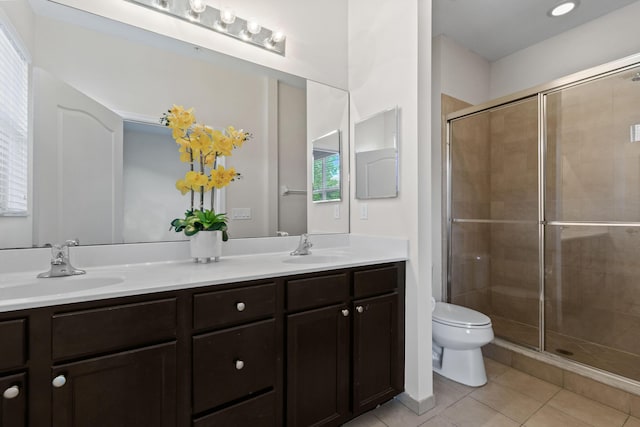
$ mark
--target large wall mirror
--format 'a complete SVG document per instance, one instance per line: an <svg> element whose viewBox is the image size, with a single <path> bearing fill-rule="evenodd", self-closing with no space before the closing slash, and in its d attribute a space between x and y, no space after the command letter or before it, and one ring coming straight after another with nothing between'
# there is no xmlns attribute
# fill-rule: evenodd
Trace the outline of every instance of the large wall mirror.
<svg viewBox="0 0 640 427"><path fill-rule="evenodd" d="M219 129L232 125L250 132L253 138L225 159L226 167L234 167L243 177L225 188L223 206L230 219L230 238L277 236L278 231L299 234L315 228L307 213L311 193L281 195L281 186L306 190L308 181L308 124L326 120L326 110L319 119L308 108L308 87L323 87L342 94L339 111L348 110L348 93L341 90L224 55L45 0L30 0L18 2L0 2L0 19L16 31L30 58L34 117L30 123L28 215L23 217L0 217L0 248L25 248L78 237L82 244L136 243L186 239L184 235L169 231L170 220L183 215L190 201L175 188L175 182L183 173L176 144L167 130L159 125L160 116L174 104L193 107L198 121ZM339 229L321 228L329 232L349 232L342 222ZM314 103L318 104L321 91L314 89ZM331 128L345 128L338 119ZM79 142L73 148L68 143L72 138Z"/></svg>
<svg viewBox="0 0 640 427"><path fill-rule="evenodd" d="M399 109L396 107L382 112L355 123L354 136L356 172L356 199L362 199L387 198L396 197L398 193L398 151L399 129Z"/></svg>

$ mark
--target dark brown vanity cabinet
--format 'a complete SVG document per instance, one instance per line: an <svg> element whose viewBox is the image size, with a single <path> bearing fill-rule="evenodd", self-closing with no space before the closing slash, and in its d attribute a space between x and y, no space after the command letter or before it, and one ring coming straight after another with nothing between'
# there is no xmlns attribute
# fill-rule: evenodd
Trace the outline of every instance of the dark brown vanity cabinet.
<svg viewBox="0 0 640 427"><path fill-rule="evenodd" d="M0 390L1 394L0 417L0 427L25 427L27 410L27 388L25 363L27 362L26 351L26 319L21 319L0 321Z"/></svg>
<svg viewBox="0 0 640 427"><path fill-rule="evenodd" d="M375 268L362 268L310 278L287 280L287 425L293 427L339 425L400 393L404 387L404 263Z"/></svg>
<svg viewBox="0 0 640 427"><path fill-rule="evenodd" d="M198 287L158 293L76 303L0 313L0 389L3 394L0 409L0 427L237 427L326 426L339 425L399 393L403 388L404 337L404 262L378 266L336 270L239 283Z"/></svg>
<svg viewBox="0 0 640 427"><path fill-rule="evenodd" d="M193 377L192 383L194 427L252 426L261 427L277 427L281 425L280 390L278 377L282 371L281 329L275 315L278 309L276 283L267 283L233 289L196 294L194 298L194 335L192 339L192 354Z"/></svg>
<svg viewBox="0 0 640 427"><path fill-rule="evenodd" d="M176 344L177 310L175 297L165 299L87 309L54 314L51 319L52 338L51 399L52 404L51 415L52 425L62 427L108 427L112 426L133 427L168 427L176 425Z"/></svg>

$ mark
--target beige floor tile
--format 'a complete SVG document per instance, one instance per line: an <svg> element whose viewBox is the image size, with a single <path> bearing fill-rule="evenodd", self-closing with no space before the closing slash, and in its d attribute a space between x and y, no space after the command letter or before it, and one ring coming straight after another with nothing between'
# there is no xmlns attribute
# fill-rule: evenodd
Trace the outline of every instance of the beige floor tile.
<svg viewBox="0 0 640 427"><path fill-rule="evenodd" d="M484 358L484 361L487 378L490 380L495 378L501 375L511 369L509 366L503 364L488 358Z"/></svg>
<svg viewBox="0 0 640 427"><path fill-rule="evenodd" d="M457 425L450 420L444 417L440 416L437 416L420 425L420 427L458 427Z"/></svg>
<svg viewBox="0 0 640 427"><path fill-rule="evenodd" d="M547 404L570 415L573 417L597 427L609 427L622 426L627 418L628 415L607 406L586 398L575 393L565 390L560 390Z"/></svg>
<svg viewBox="0 0 640 427"><path fill-rule="evenodd" d="M394 399L370 412L387 426L392 427L416 427L437 415L438 411L434 411L437 407L421 415L418 415L398 401Z"/></svg>
<svg viewBox="0 0 640 427"><path fill-rule="evenodd" d="M457 427L516 427L520 424L478 401L468 396L467 396L445 410L442 414L442 416L453 422Z"/></svg>
<svg viewBox="0 0 640 427"><path fill-rule="evenodd" d="M508 371L493 380L493 381L504 386L514 389L527 396L541 402L546 402L562 389L558 386L513 369L509 369Z"/></svg>
<svg viewBox="0 0 640 427"><path fill-rule="evenodd" d="M586 424L579 420L559 410L547 405L545 405L528 420L524 425L526 427L592 427L588 424Z"/></svg>
<svg viewBox="0 0 640 427"><path fill-rule="evenodd" d="M454 381L434 373L433 376L434 382L439 381L450 386L452 388L458 391L464 395L466 395L476 390L476 387L471 387Z"/></svg>
<svg viewBox="0 0 640 427"><path fill-rule="evenodd" d="M624 427L640 427L640 419L630 416L624 425Z"/></svg>
<svg viewBox="0 0 640 427"><path fill-rule="evenodd" d="M500 412L508 417L521 423L523 423L533 415L536 411L542 407L544 403L527 396L515 390L496 383L491 382L470 394L471 397Z"/></svg>
<svg viewBox="0 0 640 427"><path fill-rule="evenodd" d="M358 417L343 425L345 427L386 427L386 425L381 421L371 412L368 412Z"/></svg>

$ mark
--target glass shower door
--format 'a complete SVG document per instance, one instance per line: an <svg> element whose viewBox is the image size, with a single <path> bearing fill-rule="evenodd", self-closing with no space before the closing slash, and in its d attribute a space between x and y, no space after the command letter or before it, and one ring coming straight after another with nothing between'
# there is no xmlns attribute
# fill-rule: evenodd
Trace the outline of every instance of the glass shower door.
<svg viewBox="0 0 640 427"><path fill-rule="evenodd" d="M496 336L533 348L539 348L539 298L540 280L539 276L538 103L537 96L451 121L449 154L450 192L450 231L448 300L453 303L469 307L490 316Z"/></svg>
<svg viewBox="0 0 640 427"><path fill-rule="evenodd" d="M545 351L556 354L640 381L640 80L640 67L620 72L545 95L545 117L547 152L546 172L545 287Z"/></svg>

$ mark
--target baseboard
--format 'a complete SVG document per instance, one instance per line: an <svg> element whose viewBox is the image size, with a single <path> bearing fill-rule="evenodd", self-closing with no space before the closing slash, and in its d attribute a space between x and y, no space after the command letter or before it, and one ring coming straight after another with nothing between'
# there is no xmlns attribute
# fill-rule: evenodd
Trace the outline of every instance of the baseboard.
<svg viewBox="0 0 640 427"><path fill-rule="evenodd" d="M435 397L432 395L425 399L418 401L413 398L405 392L403 392L395 397L398 401L418 415L421 415L434 408L435 406Z"/></svg>

